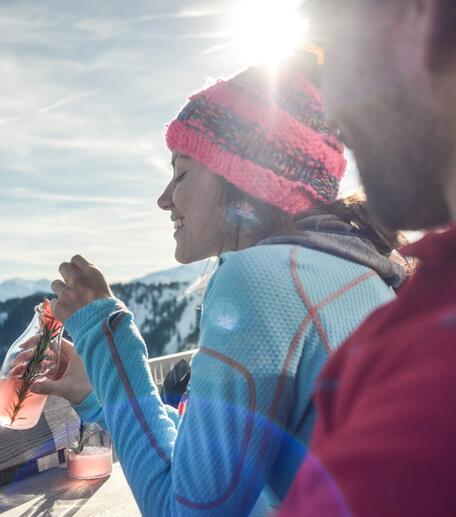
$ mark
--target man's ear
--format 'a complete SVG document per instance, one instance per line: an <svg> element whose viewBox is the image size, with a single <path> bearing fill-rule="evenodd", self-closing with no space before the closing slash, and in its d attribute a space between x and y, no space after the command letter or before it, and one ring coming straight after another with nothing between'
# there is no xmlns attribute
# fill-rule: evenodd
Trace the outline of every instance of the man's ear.
<svg viewBox="0 0 456 517"><path fill-rule="evenodd" d="M443 71L450 62L455 59L456 53L456 0L422 0L423 8L423 16L428 17L425 23L427 30L427 37L425 43L424 59L427 67L437 72Z"/></svg>

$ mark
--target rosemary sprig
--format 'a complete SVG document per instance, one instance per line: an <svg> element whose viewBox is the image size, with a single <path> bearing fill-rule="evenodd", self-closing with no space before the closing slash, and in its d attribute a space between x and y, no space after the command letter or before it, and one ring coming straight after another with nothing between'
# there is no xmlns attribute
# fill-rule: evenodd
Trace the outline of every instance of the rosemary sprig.
<svg viewBox="0 0 456 517"><path fill-rule="evenodd" d="M18 418L18 414L24 406L24 404L31 394L30 389L32 385L37 379L40 373L42 364L46 357L46 354L53 340L58 334L62 326L60 322L54 318L50 319L48 313L45 312L44 317L40 322L40 340L34 351L32 356L28 361L22 374L20 387L16 390L17 400L8 411L11 426L17 420L24 419L21 417ZM45 310L47 312L48 303L44 303Z"/></svg>
<svg viewBox="0 0 456 517"><path fill-rule="evenodd" d="M81 421L79 428L79 438L75 440L72 447L68 449L75 454L81 454L90 437L95 433L90 433L88 427L85 423Z"/></svg>

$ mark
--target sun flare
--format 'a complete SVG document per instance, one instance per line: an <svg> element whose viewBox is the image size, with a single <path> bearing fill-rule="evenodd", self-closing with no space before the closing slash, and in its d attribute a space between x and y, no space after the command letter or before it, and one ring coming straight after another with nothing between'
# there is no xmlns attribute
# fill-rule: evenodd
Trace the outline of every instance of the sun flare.
<svg viewBox="0 0 456 517"><path fill-rule="evenodd" d="M242 0L237 6L233 15L232 30L234 45L238 47L243 57L251 64L263 63L274 67L290 54L304 41L308 27L308 20L301 16L298 10L302 0Z"/></svg>

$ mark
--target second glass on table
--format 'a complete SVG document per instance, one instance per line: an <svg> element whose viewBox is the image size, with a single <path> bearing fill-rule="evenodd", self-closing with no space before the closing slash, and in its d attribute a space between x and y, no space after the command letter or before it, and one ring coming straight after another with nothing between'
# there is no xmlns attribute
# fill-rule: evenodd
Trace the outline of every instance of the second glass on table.
<svg viewBox="0 0 456 517"><path fill-rule="evenodd" d="M67 424L67 469L68 477L74 479L95 479L107 477L112 473L112 445L109 433L97 424L80 423L75 421Z"/></svg>

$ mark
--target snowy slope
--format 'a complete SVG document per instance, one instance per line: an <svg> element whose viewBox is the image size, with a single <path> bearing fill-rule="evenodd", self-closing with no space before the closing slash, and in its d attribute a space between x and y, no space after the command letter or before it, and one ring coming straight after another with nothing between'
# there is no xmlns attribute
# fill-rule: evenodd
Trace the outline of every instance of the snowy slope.
<svg viewBox="0 0 456 517"><path fill-rule="evenodd" d="M15 298L23 298L38 292L50 293L51 291L50 285L51 281L45 279L37 280L29 280L18 278L15 278L0 282L0 302Z"/></svg>
<svg viewBox="0 0 456 517"><path fill-rule="evenodd" d="M194 283L197 279L210 272L214 266L214 262L210 260L203 260L205 261L200 261L190 264L186 264L169 269L155 272L133 281L134 282L139 282L147 285L168 284L175 282L184 283Z"/></svg>
<svg viewBox="0 0 456 517"><path fill-rule="evenodd" d="M214 270L214 262L203 261L151 274L132 282L112 285L115 296L123 301L134 315L136 323L146 343L150 357L154 357L175 353L195 347L198 343L198 309L202 302L207 276ZM42 299L42 295L37 293L50 293L50 282L46 280L30 281L19 279L14 279L0 283L0 362L12 342L24 329L33 316L33 309Z"/></svg>

